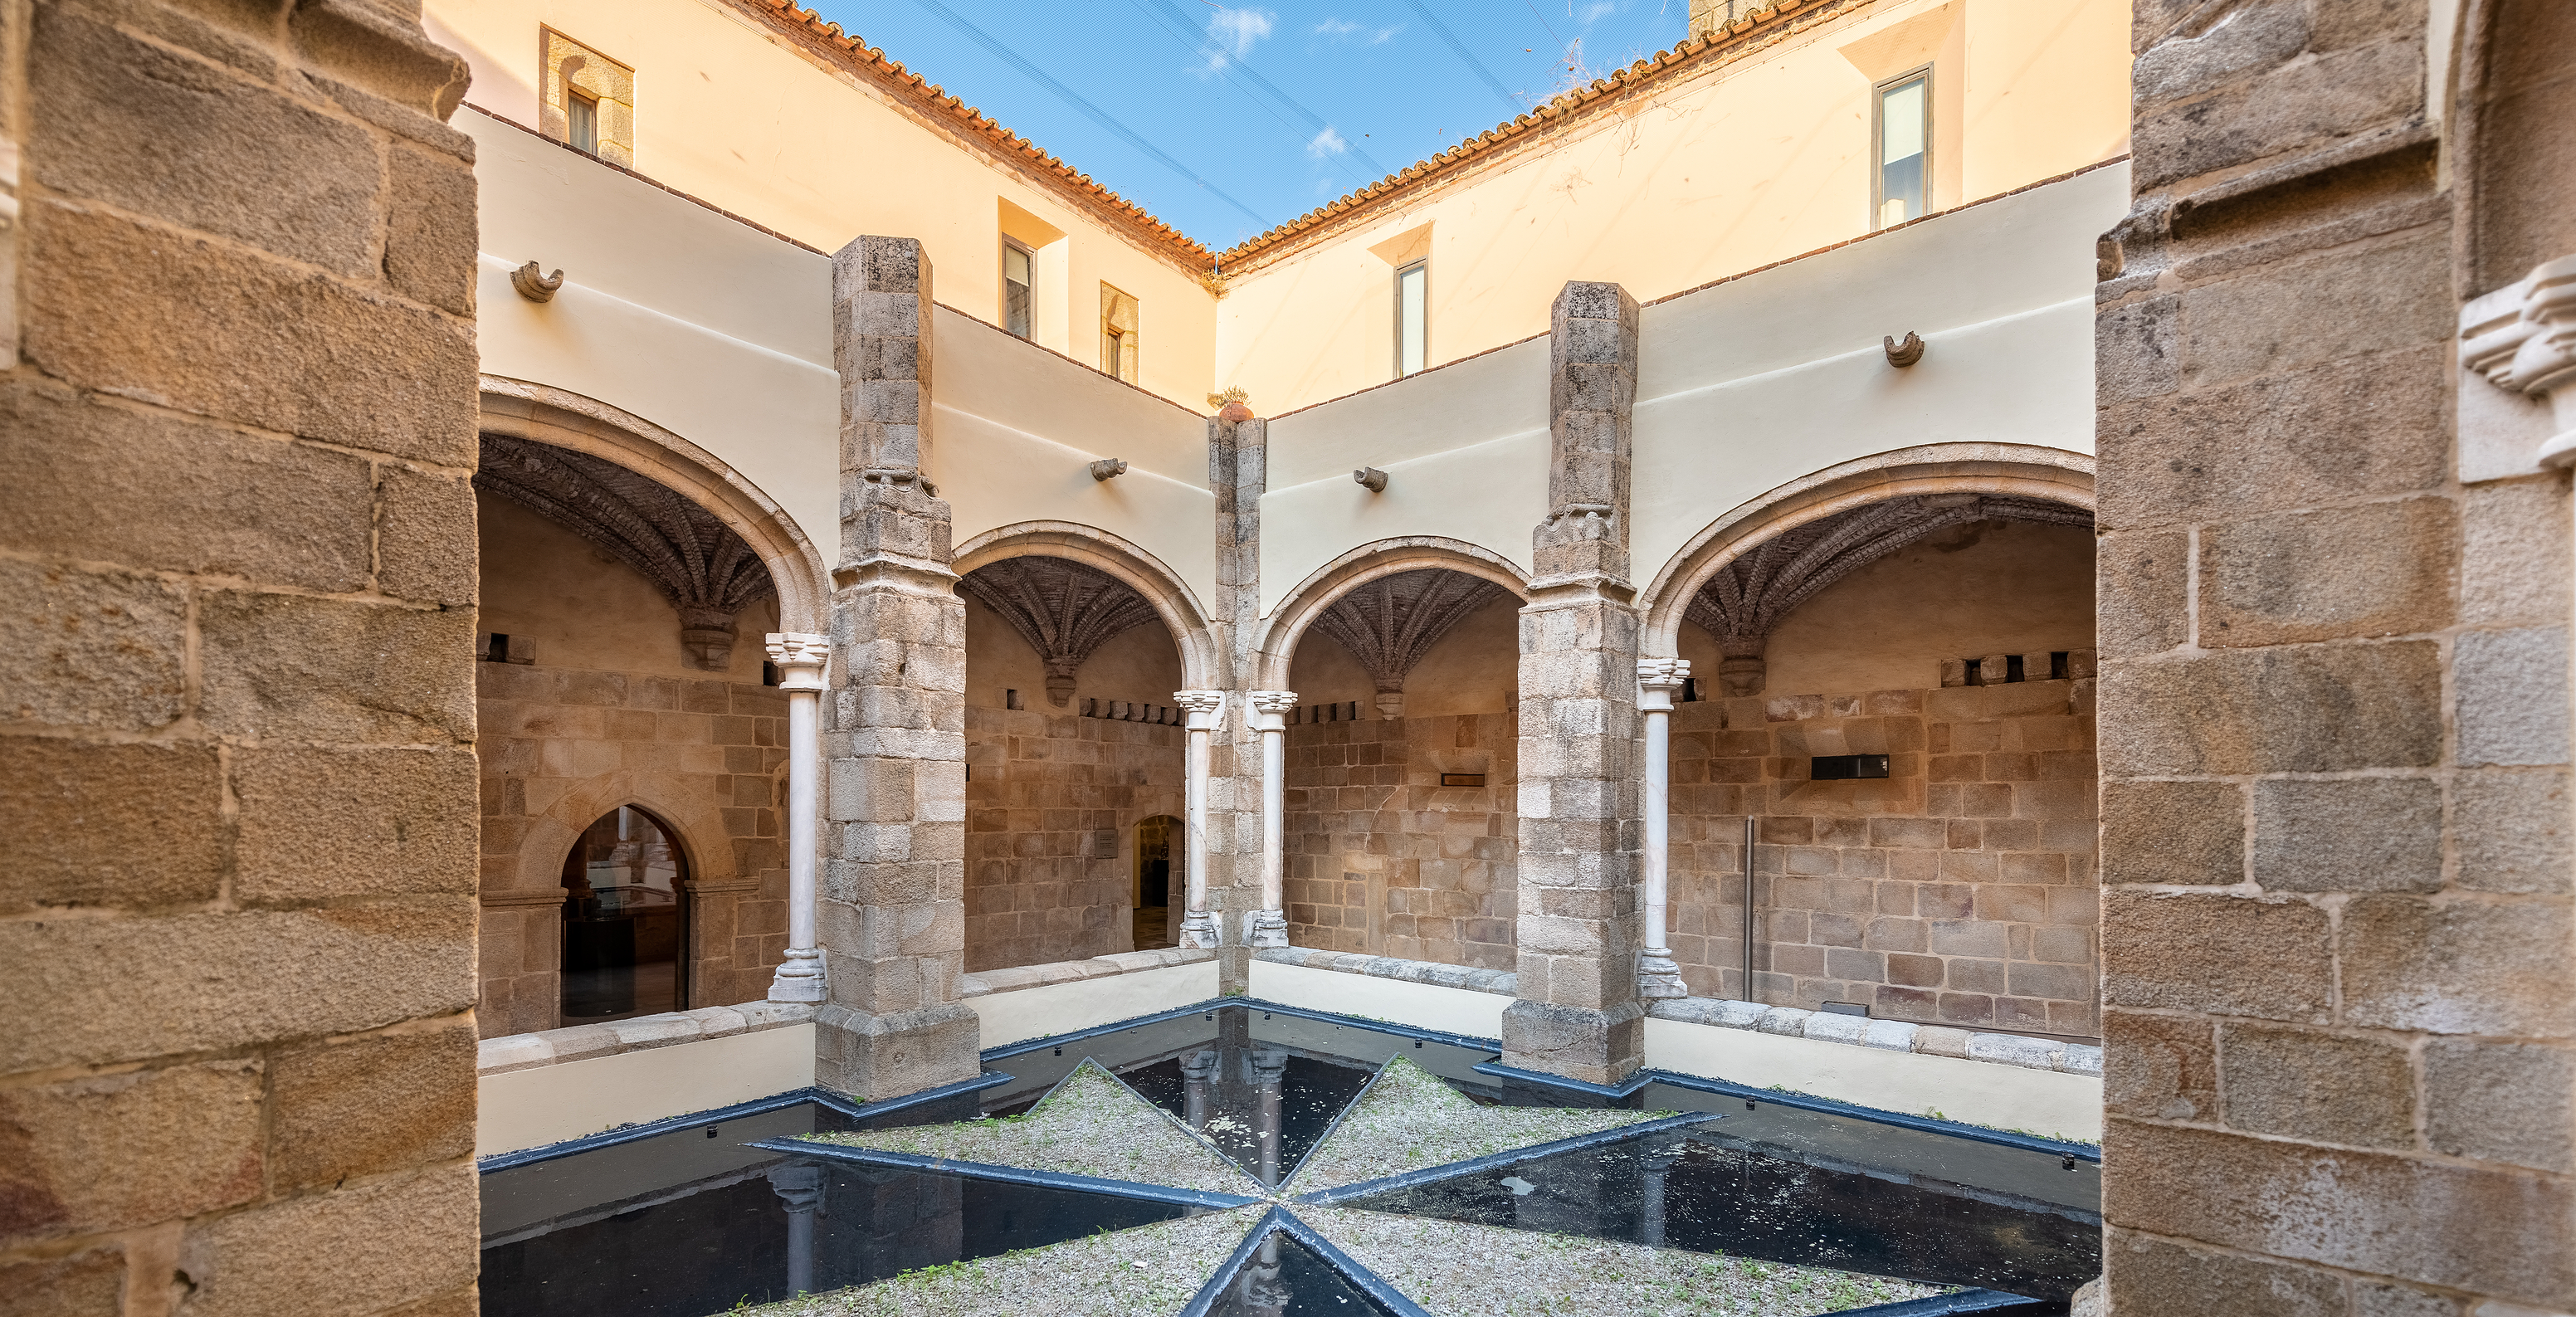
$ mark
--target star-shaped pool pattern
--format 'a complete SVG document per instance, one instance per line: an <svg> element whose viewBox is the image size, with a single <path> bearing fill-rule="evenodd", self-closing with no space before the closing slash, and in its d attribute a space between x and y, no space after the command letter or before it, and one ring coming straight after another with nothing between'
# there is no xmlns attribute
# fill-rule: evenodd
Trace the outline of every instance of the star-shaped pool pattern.
<svg viewBox="0 0 2576 1317"><path fill-rule="evenodd" d="M1590 1154L1583 1171L1596 1171L1603 1156L1677 1164L1718 1114L1482 1105L1398 1053L1353 1085L1326 1073L1320 1085L1287 1082L1295 1057L1286 1047L1218 1046L1135 1067L1146 1083L1134 1086L1087 1058L1023 1113L951 1123L768 1140L758 1147L897 1174L931 1174L1155 1203L1182 1215L1044 1247L916 1270L885 1280L747 1310L772 1317L1016 1314L1413 1314L1714 1312L1789 1317L1930 1298L1943 1287L1819 1266L1782 1264L1603 1237L1598 1214L1564 1202L1556 1184L1602 1198L1602 1176L1556 1173L1550 1159ZM1531 1216L1484 1211L1478 1190L1490 1183ZM1290 1121L1292 1094L1309 1099L1323 1120ZM1441 1210L1453 1196L1464 1213Z"/></svg>

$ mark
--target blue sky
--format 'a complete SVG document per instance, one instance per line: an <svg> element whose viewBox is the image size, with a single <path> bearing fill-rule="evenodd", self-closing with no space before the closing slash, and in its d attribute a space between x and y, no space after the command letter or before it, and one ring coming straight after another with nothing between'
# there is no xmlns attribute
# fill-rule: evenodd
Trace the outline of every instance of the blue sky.
<svg viewBox="0 0 2576 1317"><path fill-rule="evenodd" d="M1210 247L1222 249L1501 122L1569 85L1569 58L1578 59L1587 79L1681 40L1689 0L1370 0L1221 4L1205 0L824 0L815 10Z"/></svg>

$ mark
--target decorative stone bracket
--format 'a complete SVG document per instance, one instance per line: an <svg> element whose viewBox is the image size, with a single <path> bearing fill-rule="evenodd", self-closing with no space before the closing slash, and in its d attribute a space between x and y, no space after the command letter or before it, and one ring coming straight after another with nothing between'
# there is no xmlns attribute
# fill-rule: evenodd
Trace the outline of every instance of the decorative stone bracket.
<svg viewBox="0 0 2576 1317"><path fill-rule="evenodd" d="M2499 388L2550 402L2556 432L2540 444L2533 458L2544 469L2576 464L2576 386L2576 357L2576 254L2537 265L2524 280L2469 302L2460 313L2461 363Z"/></svg>

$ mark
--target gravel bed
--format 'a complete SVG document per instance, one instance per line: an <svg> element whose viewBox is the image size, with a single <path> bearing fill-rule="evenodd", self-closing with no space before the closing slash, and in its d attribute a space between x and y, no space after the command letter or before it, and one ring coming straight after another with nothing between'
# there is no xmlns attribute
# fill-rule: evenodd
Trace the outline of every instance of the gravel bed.
<svg viewBox="0 0 2576 1317"><path fill-rule="evenodd" d="M1025 1115L987 1118L948 1124L810 1135L809 1141L1024 1168L1126 1180L1249 1196L1261 1196L1262 1188L1216 1151L1088 1058L1051 1095Z"/></svg>
<svg viewBox="0 0 2576 1317"><path fill-rule="evenodd" d="M1317 1231L1438 1317L1800 1317L1944 1294L1944 1288L1825 1269L1354 1209L1299 1206L1292 1209Z"/></svg>
<svg viewBox="0 0 2576 1317"><path fill-rule="evenodd" d="M736 1310L761 1317L1126 1317L1132 1314L1178 1312L1227 1259L1267 1208L1254 1206L1180 1219L1033 1249L913 1271L872 1284Z"/></svg>
<svg viewBox="0 0 2576 1317"><path fill-rule="evenodd" d="M1351 1106L1326 1141L1315 1150L1282 1192L1301 1193L1375 1179L1651 1120L1657 1113L1622 1110L1527 1108L1480 1105L1400 1055L1390 1061L1371 1087Z"/></svg>

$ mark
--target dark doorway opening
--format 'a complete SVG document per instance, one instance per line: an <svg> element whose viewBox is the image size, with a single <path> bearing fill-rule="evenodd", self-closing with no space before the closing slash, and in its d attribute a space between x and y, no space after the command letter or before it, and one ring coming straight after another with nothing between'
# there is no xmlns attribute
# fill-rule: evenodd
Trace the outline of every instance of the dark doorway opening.
<svg viewBox="0 0 2576 1317"><path fill-rule="evenodd" d="M679 1010L684 1003L683 958L687 862L675 834L644 810L625 805L596 820L572 847L565 860L560 1012L564 1024L594 1023Z"/></svg>
<svg viewBox="0 0 2576 1317"><path fill-rule="evenodd" d="M1176 884L1186 884L1185 866L1174 853L1173 843L1181 832L1181 821L1171 816L1154 816L1135 824L1135 908L1133 918L1134 947L1141 950L1175 945L1170 909Z"/></svg>

